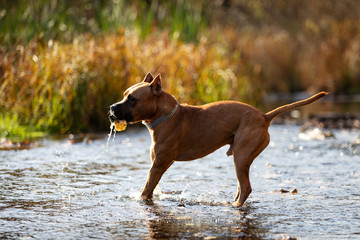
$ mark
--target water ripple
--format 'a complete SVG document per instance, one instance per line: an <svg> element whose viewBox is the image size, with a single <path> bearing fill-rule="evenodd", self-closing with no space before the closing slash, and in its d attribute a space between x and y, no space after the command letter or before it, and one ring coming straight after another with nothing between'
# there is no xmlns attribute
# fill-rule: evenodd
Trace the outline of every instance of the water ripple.
<svg viewBox="0 0 360 240"><path fill-rule="evenodd" d="M231 202L235 196L237 185L232 158L226 156L227 148L223 148L204 158L190 162L176 162L165 174L154 194L153 203L140 202L140 193L145 183L150 165L149 154L150 138L146 129L129 129L117 135L114 141L110 141L106 151L106 136L89 144L82 143L72 144L65 140L56 140L46 139L36 148L20 151L0 151L0 238L33 239L56 239L60 236L70 239L97 238L102 239L116 238L155 239L175 238L188 239L226 239L239 238L270 239L299 237L303 239L324 238L353 238L360 237L360 196L358 192L360 184L358 131L334 131L335 138L320 140L303 139L299 137L300 127L280 125L270 127L271 141L269 147L255 160L251 168L251 178L253 190L245 206L238 208L231 207ZM296 193L290 193L296 188Z"/></svg>

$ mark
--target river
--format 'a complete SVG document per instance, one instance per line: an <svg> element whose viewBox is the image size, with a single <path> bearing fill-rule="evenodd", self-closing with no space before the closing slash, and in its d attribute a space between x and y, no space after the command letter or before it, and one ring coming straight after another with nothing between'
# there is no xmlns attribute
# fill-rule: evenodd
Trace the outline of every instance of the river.
<svg viewBox="0 0 360 240"><path fill-rule="evenodd" d="M149 155L150 137L146 128L132 128L117 134L115 139L110 141L106 151L106 133L104 138L87 143L72 144L66 139L54 140L49 138L41 140L37 146L27 150L15 151L0 151L0 239L167 239L229 239L238 238L269 239L360 239L360 145L358 141L359 130L334 130L335 137L316 141L300 135L300 126L274 125L270 127L271 142L268 147L252 164L250 174L253 191L247 200L246 205L240 208L235 208L231 206L237 187L232 157L226 157L227 146L201 159L189 162L176 162L165 174L160 182L160 187L155 191L153 204L146 204L138 199L145 183L150 165Z"/></svg>

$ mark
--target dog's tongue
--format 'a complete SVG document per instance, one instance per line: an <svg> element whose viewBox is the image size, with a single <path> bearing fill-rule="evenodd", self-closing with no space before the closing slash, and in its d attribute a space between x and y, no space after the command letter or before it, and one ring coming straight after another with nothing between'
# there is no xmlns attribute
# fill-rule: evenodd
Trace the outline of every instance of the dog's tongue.
<svg viewBox="0 0 360 240"><path fill-rule="evenodd" d="M123 120L119 121L121 120L118 120L114 122L114 124L116 131L124 131L127 127L127 122Z"/></svg>

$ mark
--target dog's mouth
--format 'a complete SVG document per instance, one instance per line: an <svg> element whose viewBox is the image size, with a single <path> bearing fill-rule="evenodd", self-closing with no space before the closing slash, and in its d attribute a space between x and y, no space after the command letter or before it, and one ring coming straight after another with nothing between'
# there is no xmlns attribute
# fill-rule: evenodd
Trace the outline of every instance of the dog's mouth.
<svg viewBox="0 0 360 240"><path fill-rule="evenodd" d="M124 111L121 106L122 105L118 105L114 104L115 105L110 106L110 111L109 109L108 116L109 120L111 123L115 123L117 121L125 121L128 123L129 123L133 122L133 118L132 114L128 111Z"/></svg>
<svg viewBox="0 0 360 240"><path fill-rule="evenodd" d="M117 117L114 115L113 111L109 111L108 116L110 122L113 123L116 121L117 121Z"/></svg>
<svg viewBox="0 0 360 240"><path fill-rule="evenodd" d="M112 132L115 127L116 132L117 131L123 131L127 128L128 122L124 120L119 120L111 110L110 110L108 114L108 117L111 123L110 128Z"/></svg>
<svg viewBox="0 0 360 240"><path fill-rule="evenodd" d="M132 121L132 116L129 114L128 114L124 116L118 116L113 112L115 111L110 110L108 114L108 118L111 123L115 123L120 121L123 122L131 123Z"/></svg>

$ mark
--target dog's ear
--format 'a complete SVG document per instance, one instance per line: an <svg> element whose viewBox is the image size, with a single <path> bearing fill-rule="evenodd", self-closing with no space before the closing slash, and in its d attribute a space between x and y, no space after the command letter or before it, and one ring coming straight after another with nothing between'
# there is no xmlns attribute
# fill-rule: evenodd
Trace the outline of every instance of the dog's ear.
<svg viewBox="0 0 360 240"><path fill-rule="evenodd" d="M151 87L154 94L154 95L158 95L157 96L161 94L161 79L160 74L156 76L150 84L150 88Z"/></svg>
<svg viewBox="0 0 360 240"><path fill-rule="evenodd" d="M153 77L151 73L149 72L148 72L143 81L144 82L151 83L153 81Z"/></svg>

